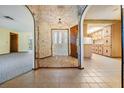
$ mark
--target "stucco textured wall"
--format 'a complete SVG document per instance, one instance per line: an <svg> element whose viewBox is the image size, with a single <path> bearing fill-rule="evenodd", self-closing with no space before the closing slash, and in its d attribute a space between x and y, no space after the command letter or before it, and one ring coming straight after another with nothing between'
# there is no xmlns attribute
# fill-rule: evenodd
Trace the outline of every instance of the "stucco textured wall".
<svg viewBox="0 0 124 93"><path fill-rule="evenodd" d="M35 41L36 47L36 58L43 58L49 56L53 55L52 54L51 51L51 29L68 29L73 26L77 24L78 24L78 10L77 6L46 6L42 5L44 6L28 6L31 10L34 15L36 25L35 23L35 29L36 37L35 35L36 43ZM63 19L62 20L62 24L58 24L59 18Z"/></svg>

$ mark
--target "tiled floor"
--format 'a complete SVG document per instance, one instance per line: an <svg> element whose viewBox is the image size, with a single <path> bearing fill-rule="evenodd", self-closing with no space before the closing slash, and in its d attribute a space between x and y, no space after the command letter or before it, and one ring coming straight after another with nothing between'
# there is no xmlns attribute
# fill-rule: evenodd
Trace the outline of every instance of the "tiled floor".
<svg viewBox="0 0 124 93"><path fill-rule="evenodd" d="M75 68L66 68L56 69L50 68L48 69L42 68L38 70L34 71L32 71L16 78L5 83L0 86L1 87L32 87L45 88L43 87L52 88L82 88L106 88L121 87L121 60L117 59L114 59L101 56L97 55L94 54L92 59L85 59L84 64L85 69L83 70L82 70Z"/></svg>
<svg viewBox="0 0 124 93"><path fill-rule="evenodd" d="M40 62L40 67L78 67L78 59L70 56L52 56L54 57L49 57L44 59L40 59L39 64Z"/></svg>

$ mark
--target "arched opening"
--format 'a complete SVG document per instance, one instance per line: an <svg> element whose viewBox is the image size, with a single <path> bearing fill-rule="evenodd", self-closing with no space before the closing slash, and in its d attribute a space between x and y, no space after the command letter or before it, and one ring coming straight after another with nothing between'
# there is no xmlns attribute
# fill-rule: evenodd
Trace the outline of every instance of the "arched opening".
<svg viewBox="0 0 124 93"><path fill-rule="evenodd" d="M76 67L78 68L80 64L79 63L78 58L80 58L78 49L77 40L78 36L77 35L79 30L78 25L79 27L79 19L84 8L83 4L82 6L59 6L55 5L57 6L28 6L32 12L35 19L35 24L36 22L35 29L35 42L36 46L35 51L36 51L35 62L35 68L50 67ZM67 32L67 36L66 33L63 32ZM47 40L46 38L47 36Z"/></svg>
<svg viewBox="0 0 124 93"><path fill-rule="evenodd" d="M14 6L8 5L3 5L5 6L0 6L0 83L2 83L19 75L27 72L31 70L34 68L34 21L31 13L27 7L23 6L19 6L13 5Z"/></svg>
<svg viewBox="0 0 124 93"><path fill-rule="evenodd" d="M118 78L118 81L112 81L111 80L112 84L107 83L112 87L121 87L121 63L122 55L121 47L122 49L121 40L122 33L121 24L121 6L113 6L115 5L109 6L102 6L104 5L98 6L93 5L91 6L87 6L83 14L82 13L81 26L81 43L80 41L81 47L81 67L83 67L86 69L94 69L96 74L98 72L100 73L102 77L107 78L106 74L104 73L108 73L108 76L112 79ZM95 67L95 62L96 60L98 64ZM91 66L86 65L89 61ZM89 58L86 60L85 56ZM114 75L117 74L119 75ZM102 71L99 71L100 70ZM113 72L115 73L112 73Z"/></svg>

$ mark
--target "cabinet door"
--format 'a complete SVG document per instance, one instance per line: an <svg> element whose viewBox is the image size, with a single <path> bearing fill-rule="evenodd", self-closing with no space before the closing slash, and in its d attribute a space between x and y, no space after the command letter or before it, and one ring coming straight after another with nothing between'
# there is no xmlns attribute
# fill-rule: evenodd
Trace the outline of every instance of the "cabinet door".
<svg viewBox="0 0 124 93"><path fill-rule="evenodd" d="M105 36L109 36L113 33L111 33L112 31L111 30L111 26L108 26L103 29L104 38Z"/></svg>
<svg viewBox="0 0 124 93"><path fill-rule="evenodd" d="M90 52L95 53L95 45L93 43L92 47L91 45L92 51Z"/></svg>
<svg viewBox="0 0 124 93"><path fill-rule="evenodd" d="M102 31L101 29L98 33L98 39L102 39Z"/></svg>
<svg viewBox="0 0 124 93"><path fill-rule="evenodd" d="M104 45L111 46L112 44L112 39L110 35L109 37L105 37L104 40Z"/></svg>
<svg viewBox="0 0 124 93"><path fill-rule="evenodd" d="M103 49L103 55L107 56L111 56L111 47L109 46L104 46Z"/></svg>
<svg viewBox="0 0 124 93"><path fill-rule="evenodd" d="M98 45L95 45L95 53L98 53Z"/></svg>
<svg viewBox="0 0 124 93"><path fill-rule="evenodd" d="M99 54L102 54L103 53L103 49L102 45L99 45L98 52L99 50Z"/></svg>

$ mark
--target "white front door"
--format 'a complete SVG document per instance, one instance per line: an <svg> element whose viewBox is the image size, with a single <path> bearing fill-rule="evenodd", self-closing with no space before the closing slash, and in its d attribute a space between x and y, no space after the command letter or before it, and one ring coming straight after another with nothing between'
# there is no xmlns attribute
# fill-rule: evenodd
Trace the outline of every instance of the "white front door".
<svg viewBox="0 0 124 93"><path fill-rule="evenodd" d="M52 30L52 48L53 56L59 55L68 56L68 30Z"/></svg>

